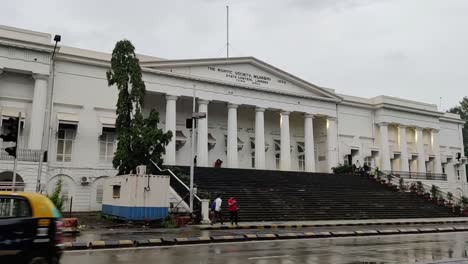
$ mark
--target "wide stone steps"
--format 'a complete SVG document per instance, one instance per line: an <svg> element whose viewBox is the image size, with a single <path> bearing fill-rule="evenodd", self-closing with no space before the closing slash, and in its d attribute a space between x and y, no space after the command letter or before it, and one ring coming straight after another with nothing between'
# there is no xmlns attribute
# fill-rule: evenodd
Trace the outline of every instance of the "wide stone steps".
<svg viewBox="0 0 468 264"><path fill-rule="evenodd" d="M228 217L227 204L228 197L235 197L239 205L239 216L242 221L255 221L314 220L365 219L418 218L443 217L451 217L455 216L449 209L435 205L413 194L396 192L376 182L360 176L352 175L340 175L321 173L313 173L255 170L214 168L199 168L195 169L195 182L199 190L210 193L212 197L221 193L224 203L224 217ZM178 167L176 171L188 175L189 171L187 167Z"/></svg>

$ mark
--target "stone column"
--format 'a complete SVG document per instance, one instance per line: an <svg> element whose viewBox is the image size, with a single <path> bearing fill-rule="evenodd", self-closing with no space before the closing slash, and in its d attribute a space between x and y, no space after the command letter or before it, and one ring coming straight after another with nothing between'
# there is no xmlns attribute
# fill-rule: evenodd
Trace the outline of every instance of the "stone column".
<svg viewBox="0 0 468 264"><path fill-rule="evenodd" d="M329 172L332 172L332 167L334 167L338 165L338 151L337 145L338 147L338 142L337 119L334 117L327 117L327 121L326 125L327 129L327 154L328 168Z"/></svg>
<svg viewBox="0 0 468 264"><path fill-rule="evenodd" d="M237 109L238 105L234 104L228 104L228 129L227 134L228 132L227 139L227 167L232 168L237 168L238 166L238 153L237 130Z"/></svg>
<svg viewBox="0 0 468 264"><path fill-rule="evenodd" d="M170 95L166 95L166 118L165 131L171 131L173 136L171 140L166 147L166 151L164 161L165 165L176 165L176 144L175 146L176 140L176 104L177 96Z"/></svg>
<svg viewBox="0 0 468 264"><path fill-rule="evenodd" d="M37 150L41 149L42 144L42 140L44 128L44 123L47 105L47 98L48 76L40 74L32 74L35 81L34 86L33 104L32 105L30 125L29 134L29 144L28 148Z"/></svg>
<svg viewBox="0 0 468 264"><path fill-rule="evenodd" d="M434 173L442 173L441 156L440 152L439 139L439 131L435 129L434 128L431 132L431 136L432 148L433 153L435 157L434 160Z"/></svg>
<svg viewBox="0 0 468 264"><path fill-rule="evenodd" d="M426 172L425 159L424 143L423 134L423 129L419 127L418 127L414 130L416 130L416 140L418 156L418 172L424 173Z"/></svg>
<svg viewBox="0 0 468 264"><path fill-rule="evenodd" d="M389 142L388 133L388 124L386 123L382 123L379 125L380 135L380 160L381 168L379 168L383 171L390 171L391 169L390 156Z"/></svg>
<svg viewBox="0 0 468 264"><path fill-rule="evenodd" d="M409 163L408 150L407 141L406 126L402 125L399 125L399 140L401 156L400 161L400 166L401 164L400 170L406 172L410 171L409 170Z"/></svg>
<svg viewBox="0 0 468 264"><path fill-rule="evenodd" d="M315 155L314 150L313 119L313 115L311 114L305 114L304 121L304 135L305 161L305 171L310 172L315 172Z"/></svg>
<svg viewBox="0 0 468 264"><path fill-rule="evenodd" d="M208 105L209 101L201 99L198 102L198 112L202 112L206 113L206 118L198 119L198 124L197 131L198 129L197 156L197 166L204 167L208 167Z"/></svg>
<svg viewBox="0 0 468 264"><path fill-rule="evenodd" d="M202 219L201 223L204 224L211 224L211 221L209 217L209 206L210 200L208 199L202 199L201 202L202 204L201 209Z"/></svg>
<svg viewBox="0 0 468 264"><path fill-rule="evenodd" d="M255 168L258 169L265 169L265 147L264 124L264 115L265 109L263 108L258 107L254 110L256 111L255 120Z"/></svg>
<svg viewBox="0 0 468 264"><path fill-rule="evenodd" d="M286 171L291 169L291 156L290 141L290 137L289 116L290 112L284 111L283 110L280 114L280 125L281 137L280 148L281 146L280 155L280 169Z"/></svg>

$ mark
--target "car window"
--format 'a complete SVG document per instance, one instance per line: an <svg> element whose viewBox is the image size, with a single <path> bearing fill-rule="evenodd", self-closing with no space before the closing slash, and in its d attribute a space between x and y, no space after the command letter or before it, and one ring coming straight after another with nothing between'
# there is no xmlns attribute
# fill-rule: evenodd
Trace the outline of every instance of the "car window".
<svg viewBox="0 0 468 264"><path fill-rule="evenodd" d="M23 217L31 217L32 215L31 209L29 204L28 201L22 198L14 197L0 197L0 218Z"/></svg>

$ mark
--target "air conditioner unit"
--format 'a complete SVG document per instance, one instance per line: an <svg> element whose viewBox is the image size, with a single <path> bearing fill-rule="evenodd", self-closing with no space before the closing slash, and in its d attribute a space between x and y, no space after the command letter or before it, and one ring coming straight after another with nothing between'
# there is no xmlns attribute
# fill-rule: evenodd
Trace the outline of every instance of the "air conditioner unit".
<svg viewBox="0 0 468 264"><path fill-rule="evenodd" d="M85 176L81 178L81 185L87 185L91 182L91 178Z"/></svg>

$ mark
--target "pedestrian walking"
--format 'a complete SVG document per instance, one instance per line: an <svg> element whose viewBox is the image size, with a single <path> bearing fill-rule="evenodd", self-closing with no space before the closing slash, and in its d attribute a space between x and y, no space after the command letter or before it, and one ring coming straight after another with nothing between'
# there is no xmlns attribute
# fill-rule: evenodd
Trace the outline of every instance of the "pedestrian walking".
<svg viewBox="0 0 468 264"><path fill-rule="evenodd" d="M232 225L234 225L234 222L237 227L238 223L238 208L237 201L232 197L228 199L228 208L230 215L231 226Z"/></svg>
<svg viewBox="0 0 468 264"><path fill-rule="evenodd" d="M221 224L222 226L223 224L223 219L221 207L222 203L221 195L219 194L218 193L217 197L214 202L214 215L212 223L213 224L219 221Z"/></svg>

